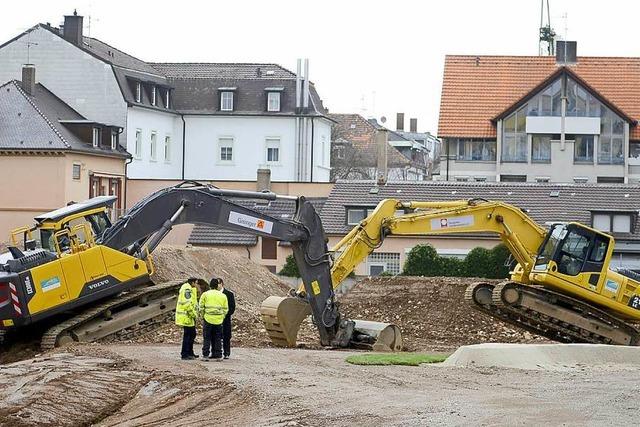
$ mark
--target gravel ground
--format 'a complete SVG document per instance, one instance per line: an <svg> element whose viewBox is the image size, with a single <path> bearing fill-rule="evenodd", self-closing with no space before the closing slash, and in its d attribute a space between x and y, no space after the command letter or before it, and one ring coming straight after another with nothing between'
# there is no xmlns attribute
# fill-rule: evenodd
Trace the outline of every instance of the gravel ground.
<svg viewBox="0 0 640 427"><path fill-rule="evenodd" d="M109 345L90 344L74 347L62 354L0 367L0 425L93 425L104 426L127 425L306 425L470 425L636 425L638 385L637 370L580 368L559 372L487 368L450 368L434 365L415 367L389 366L353 366L343 360L352 352L315 350L236 348L228 362L178 361L178 347L165 345Z"/></svg>

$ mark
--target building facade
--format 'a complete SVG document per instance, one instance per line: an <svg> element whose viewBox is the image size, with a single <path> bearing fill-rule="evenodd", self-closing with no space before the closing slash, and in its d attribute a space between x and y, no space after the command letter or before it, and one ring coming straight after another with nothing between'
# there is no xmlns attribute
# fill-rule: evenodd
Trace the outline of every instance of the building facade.
<svg viewBox="0 0 640 427"><path fill-rule="evenodd" d="M357 179L368 180L375 179L381 172L381 168L386 170L386 178L392 180L426 180L429 175L429 152L425 145L402 135L398 132L388 130L374 119L366 119L358 114L331 114L330 117L336 122L333 126L331 149L332 181L343 179ZM383 135L385 139L386 154L382 160L377 145L381 142L377 139Z"/></svg>
<svg viewBox="0 0 640 427"><path fill-rule="evenodd" d="M636 183L640 181L640 130L637 126L637 119L640 115L640 105L635 101L640 95L640 58L577 57L571 61L550 57L484 56L446 56L438 133L444 142L440 179L458 181Z"/></svg>
<svg viewBox="0 0 640 427"><path fill-rule="evenodd" d="M125 175L126 161L131 158L119 142L121 128L115 125L88 120L66 104L44 86L36 83L36 67L28 66L23 71L22 81L11 80L0 87L0 182L5 183L0 210L0 243L8 241L10 231L16 228L33 225L33 218L39 214L56 209L74 201L81 201L98 195L116 195L118 199L111 213L114 219L123 207L126 189Z"/></svg>
<svg viewBox="0 0 640 427"><path fill-rule="evenodd" d="M82 35L83 17L75 15L66 16L63 28L39 24L0 46L0 82L20 78L20 70L26 58L38 68L39 80L70 106L89 120L117 125L123 129L120 138L133 158L127 169L129 179L175 180L192 179L215 180L255 180L257 168L270 168L275 182L329 182L331 122L314 87L308 78L308 65L294 73L276 64L242 64L190 63L186 64L148 63L125 53L97 39Z"/></svg>

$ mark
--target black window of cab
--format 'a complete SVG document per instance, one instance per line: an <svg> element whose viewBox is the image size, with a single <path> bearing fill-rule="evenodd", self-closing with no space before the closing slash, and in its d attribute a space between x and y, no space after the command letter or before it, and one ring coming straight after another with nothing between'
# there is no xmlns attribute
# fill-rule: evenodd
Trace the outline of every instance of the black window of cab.
<svg viewBox="0 0 640 427"><path fill-rule="evenodd" d="M566 232L560 241L554 255L554 259L558 267L558 272L562 274L573 276L586 272L602 272L609 247L612 242L612 237L591 230L576 224L570 224L566 226Z"/></svg>

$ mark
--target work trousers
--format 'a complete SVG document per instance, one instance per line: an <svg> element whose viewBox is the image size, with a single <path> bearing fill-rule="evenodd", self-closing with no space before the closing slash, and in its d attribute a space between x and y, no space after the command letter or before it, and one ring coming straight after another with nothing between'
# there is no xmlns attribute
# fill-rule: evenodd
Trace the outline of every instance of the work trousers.
<svg viewBox="0 0 640 427"><path fill-rule="evenodd" d="M230 316L226 316L223 323L223 352L225 357L230 356L231 346L231 339L232 333L231 318Z"/></svg>
<svg viewBox="0 0 640 427"><path fill-rule="evenodd" d="M196 326L183 326L183 333L181 353L181 357L184 358L194 355L193 348L194 343L196 335Z"/></svg>
<svg viewBox="0 0 640 427"><path fill-rule="evenodd" d="M203 357L207 357L211 354L212 358L222 358L222 324L216 325L208 323L206 320L203 323L203 346L202 351Z"/></svg>

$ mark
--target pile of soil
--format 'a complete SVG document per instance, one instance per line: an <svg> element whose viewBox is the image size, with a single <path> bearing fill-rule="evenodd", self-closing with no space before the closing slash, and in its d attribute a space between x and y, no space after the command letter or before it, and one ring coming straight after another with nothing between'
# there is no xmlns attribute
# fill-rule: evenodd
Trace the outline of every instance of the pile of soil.
<svg viewBox="0 0 640 427"><path fill-rule="evenodd" d="M213 277L222 277L226 288L234 292L236 301L236 311L233 317L233 345L246 347L269 346L270 342L260 318L260 304L270 295L286 295L290 287L265 268L234 252L225 249L213 248L203 248L162 245L152 254L156 270L152 279L157 283L179 279L186 279L192 276L200 278L207 282ZM155 343L181 343L182 330L170 321L158 331L136 338L132 342Z"/></svg>
<svg viewBox="0 0 640 427"><path fill-rule="evenodd" d="M441 350L446 351L462 345L491 342L524 343L547 341L528 332L510 326L485 314L471 308L464 300L464 293L467 286L482 279L439 277L399 277L370 278L360 281L341 301L341 310L348 318L388 322L398 325L402 331L405 348L410 351L423 350Z"/></svg>

